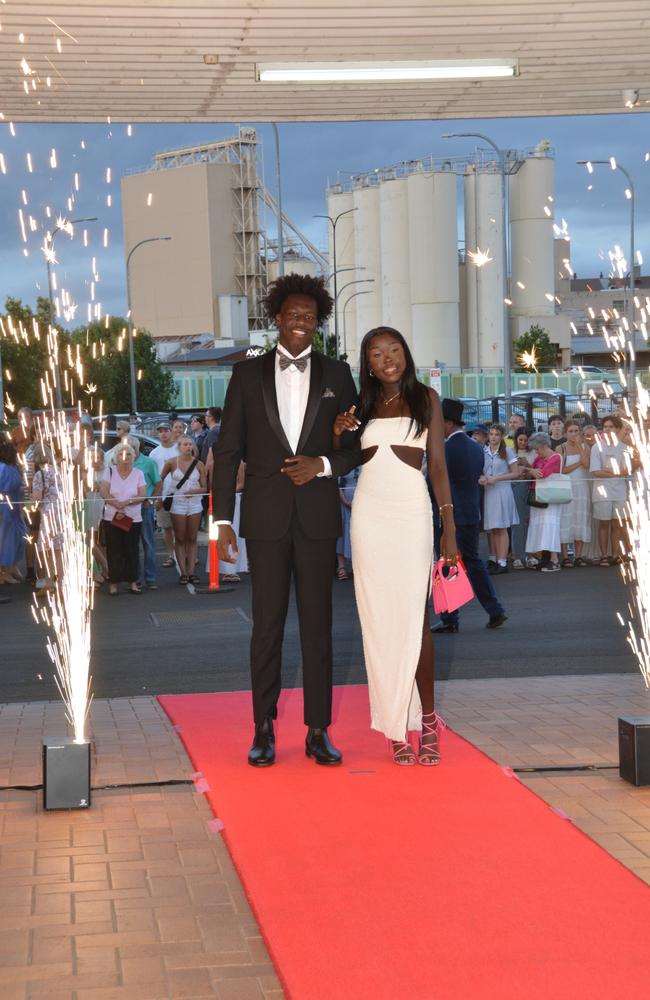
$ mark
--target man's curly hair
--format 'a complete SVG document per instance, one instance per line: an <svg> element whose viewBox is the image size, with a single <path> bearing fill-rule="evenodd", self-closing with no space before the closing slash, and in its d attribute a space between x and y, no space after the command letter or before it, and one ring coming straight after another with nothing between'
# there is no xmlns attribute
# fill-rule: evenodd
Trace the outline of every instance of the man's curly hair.
<svg viewBox="0 0 650 1000"><path fill-rule="evenodd" d="M265 311L269 320L273 323L287 297L294 294L298 294L312 298L317 304L318 322L320 326L330 315L333 309L334 301L327 289L323 278L294 273L290 273L277 279L269 285L268 292L264 302Z"/></svg>

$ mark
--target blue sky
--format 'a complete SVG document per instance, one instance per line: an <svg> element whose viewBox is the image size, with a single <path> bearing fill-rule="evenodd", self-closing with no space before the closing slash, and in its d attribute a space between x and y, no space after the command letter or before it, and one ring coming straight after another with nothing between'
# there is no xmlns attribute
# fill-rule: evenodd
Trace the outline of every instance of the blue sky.
<svg viewBox="0 0 650 1000"><path fill-rule="evenodd" d="M616 157L634 177L637 199L637 245L645 261L650 251L650 163L644 160L650 148L649 119L642 113L607 116L431 122L288 123L280 125L282 168L283 206L291 218L317 245L326 246L325 223L312 217L326 210L325 185L336 178L337 171L360 172L433 153L436 157L472 151L474 140L442 140L443 132L476 130L488 134L501 146L518 149L536 145L542 139L549 139L556 152L556 219L566 218L572 240L573 267L581 278L607 269L601 256L618 243L627 249L629 211L623 175L602 167L591 176L575 164L576 159ZM126 301L119 179L127 170L146 166L155 152L224 138L236 134L236 125L215 123L196 125L134 125L129 136L125 123L108 125L17 124L13 136L7 123L0 125L0 147L7 173L0 173L0 215L3 237L0 247L0 305L9 294L33 305L37 295L47 293L46 268L41 250L43 231L29 232L30 213L38 226L49 225L45 209L71 217L66 202L71 193L75 198L72 216L98 216L98 222L88 225L88 249L83 249L80 229L73 243L64 233L57 235L58 279L79 305L74 324L85 321L92 277L92 257L99 277L94 293L104 312L124 314ZM266 184L274 190L274 150L271 125L259 125ZM22 241L18 212L21 207L28 232L28 243ZM50 166L51 150L56 150L56 168ZM28 171L27 154L31 154L33 173ZM104 247L104 229L108 229L108 245ZM78 176L79 190L75 191L75 172Z"/></svg>

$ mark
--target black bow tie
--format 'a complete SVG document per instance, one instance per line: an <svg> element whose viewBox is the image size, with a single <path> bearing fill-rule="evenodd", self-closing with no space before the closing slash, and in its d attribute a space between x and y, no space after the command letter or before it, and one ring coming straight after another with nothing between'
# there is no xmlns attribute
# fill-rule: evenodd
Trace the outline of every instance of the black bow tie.
<svg viewBox="0 0 650 1000"><path fill-rule="evenodd" d="M280 353L278 355L281 372L292 366L293 364L299 372L304 372L309 361L309 355L299 358L292 358Z"/></svg>

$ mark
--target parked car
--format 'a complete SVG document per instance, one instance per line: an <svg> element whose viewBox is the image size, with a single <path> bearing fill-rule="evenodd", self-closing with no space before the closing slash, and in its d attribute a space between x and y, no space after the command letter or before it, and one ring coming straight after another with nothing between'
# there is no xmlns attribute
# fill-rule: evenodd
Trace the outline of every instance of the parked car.
<svg viewBox="0 0 650 1000"><path fill-rule="evenodd" d="M579 384L579 391L581 395L588 396L594 396L599 399L612 399L619 404L627 393L621 382L605 378L603 379L588 379L582 380Z"/></svg>
<svg viewBox="0 0 650 1000"><path fill-rule="evenodd" d="M115 431L102 430L94 429L94 438L99 444L103 451L106 452L112 449L118 444L120 437ZM131 435L139 440L141 453L147 455L156 447L161 443L153 437L136 432Z"/></svg>
<svg viewBox="0 0 650 1000"><path fill-rule="evenodd" d="M560 412L560 401L561 397L565 398L567 414L579 408L577 396L569 394L565 390L552 388L554 389L537 389L515 390L512 394L513 405L512 412L521 414L528 425L532 421L532 429L539 431L548 431L548 416ZM532 401L532 413L529 417L529 401ZM501 393L500 402L505 398Z"/></svg>
<svg viewBox="0 0 650 1000"><path fill-rule="evenodd" d="M80 412L78 407L64 407L62 410L38 409L32 411L32 415L34 422L37 426L41 426L51 422L52 412L57 414L61 413L65 415L66 424L69 427L77 423L81 423L91 427L92 421L92 417L85 411Z"/></svg>
<svg viewBox="0 0 650 1000"><path fill-rule="evenodd" d="M583 382L578 393L569 393L565 390L555 388L549 389L521 390L513 392L513 399L532 401L532 422L535 430L548 431L548 417L554 413L561 412L560 399L564 398L564 411L567 418L585 414L590 421L595 418L601 420L619 405L623 396L618 393L624 389L620 383L608 383L615 391L608 393L603 390L603 382L599 380L594 382ZM583 385L597 388L593 395L582 389Z"/></svg>
<svg viewBox="0 0 650 1000"><path fill-rule="evenodd" d="M475 398L458 397L464 405L463 418L467 427L478 424L490 425L494 419L493 398L487 398L479 400ZM498 400L497 422L507 425L504 397L500 396ZM525 408L514 402L511 411L519 414L525 418L526 414Z"/></svg>
<svg viewBox="0 0 650 1000"><path fill-rule="evenodd" d="M575 374L582 375L583 373L589 376L601 375L606 376L608 372L596 366L584 365L574 365L563 369L563 374Z"/></svg>

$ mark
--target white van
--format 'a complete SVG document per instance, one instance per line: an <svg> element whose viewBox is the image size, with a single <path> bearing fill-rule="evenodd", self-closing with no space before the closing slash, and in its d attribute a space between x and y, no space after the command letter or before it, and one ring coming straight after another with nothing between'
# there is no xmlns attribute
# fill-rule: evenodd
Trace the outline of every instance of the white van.
<svg viewBox="0 0 650 1000"><path fill-rule="evenodd" d="M625 394L624 386L619 382L605 378L603 379L588 379L580 380L577 391L579 395L595 397L601 399L611 398L616 402L620 402Z"/></svg>

